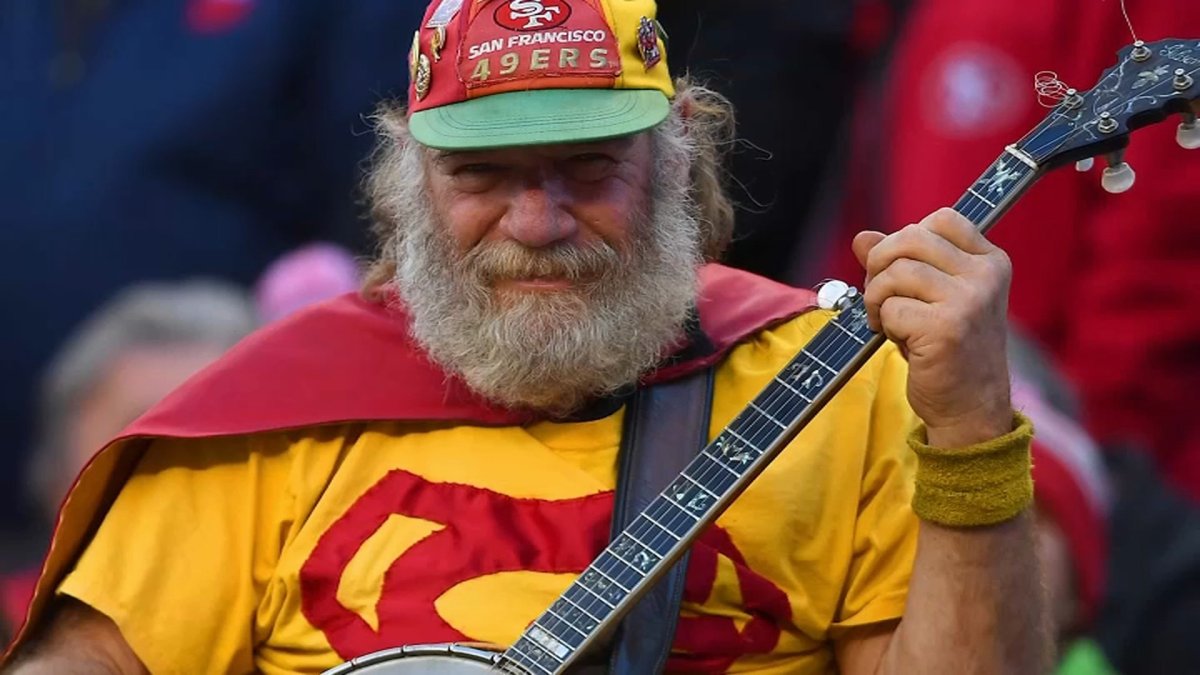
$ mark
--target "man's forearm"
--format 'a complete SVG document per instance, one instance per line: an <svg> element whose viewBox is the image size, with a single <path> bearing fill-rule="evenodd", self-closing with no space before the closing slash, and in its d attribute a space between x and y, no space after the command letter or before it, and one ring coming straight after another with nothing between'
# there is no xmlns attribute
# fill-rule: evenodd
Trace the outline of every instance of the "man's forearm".
<svg viewBox="0 0 1200 675"><path fill-rule="evenodd" d="M79 601L63 596L58 601L48 620L32 641L19 647L12 664L6 667L0 666L0 675L147 675L148 671L125 641L116 625L106 616Z"/></svg>
<svg viewBox="0 0 1200 675"><path fill-rule="evenodd" d="M948 528L922 521L915 562L904 617L891 641L880 668L880 675L943 674L1029 675L1045 673L1049 667L1051 651L1044 591L1034 545L1034 523L1029 511L1010 521L997 525L975 528Z"/></svg>
<svg viewBox="0 0 1200 675"><path fill-rule="evenodd" d="M83 655L39 655L27 660L17 662L11 669L4 669L3 674L8 675L123 675L111 663Z"/></svg>

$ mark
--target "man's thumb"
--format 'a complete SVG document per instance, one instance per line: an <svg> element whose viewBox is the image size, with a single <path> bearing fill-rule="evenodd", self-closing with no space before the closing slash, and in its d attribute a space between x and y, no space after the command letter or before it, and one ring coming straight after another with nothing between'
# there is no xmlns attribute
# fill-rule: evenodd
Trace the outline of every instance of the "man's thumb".
<svg viewBox="0 0 1200 675"><path fill-rule="evenodd" d="M866 270L868 255L872 249L882 241L886 235L876 231L862 231L855 236L852 243L852 249L860 265Z"/></svg>

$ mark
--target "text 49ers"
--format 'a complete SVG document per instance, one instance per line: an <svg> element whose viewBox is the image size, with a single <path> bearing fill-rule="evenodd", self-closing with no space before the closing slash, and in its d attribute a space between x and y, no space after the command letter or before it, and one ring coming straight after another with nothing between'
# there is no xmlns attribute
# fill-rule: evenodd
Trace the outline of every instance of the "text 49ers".
<svg viewBox="0 0 1200 675"><path fill-rule="evenodd" d="M470 78L475 82L485 82L494 77L504 77L541 70L554 69L559 72L572 70L591 71L613 67L609 59L609 49L597 47L587 51L571 47L532 49L526 55L518 51L506 52L494 58L490 56L480 59L475 66Z"/></svg>

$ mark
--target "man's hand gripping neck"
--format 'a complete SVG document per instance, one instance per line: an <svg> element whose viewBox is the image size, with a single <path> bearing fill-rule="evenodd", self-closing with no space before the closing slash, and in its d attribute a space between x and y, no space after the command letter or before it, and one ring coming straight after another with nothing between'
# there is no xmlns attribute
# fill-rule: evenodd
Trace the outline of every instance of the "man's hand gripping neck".
<svg viewBox="0 0 1200 675"><path fill-rule="evenodd" d="M916 556L904 614L901 622L865 628L834 646L841 672L850 675L966 674L1025 675L1047 672L1050 656L1049 622L1034 545L1029 450L1032 431L1027 421L1012 412L1005 348L1007 297L1012 268L1005 253L986 240L967 219L947 208L888 237L876 232L861 232L853 246L867 273L864 295L872 325L901 347L909 362L908 399L924 425L908 440L919 459L914 510L921 519Z"/></svg>

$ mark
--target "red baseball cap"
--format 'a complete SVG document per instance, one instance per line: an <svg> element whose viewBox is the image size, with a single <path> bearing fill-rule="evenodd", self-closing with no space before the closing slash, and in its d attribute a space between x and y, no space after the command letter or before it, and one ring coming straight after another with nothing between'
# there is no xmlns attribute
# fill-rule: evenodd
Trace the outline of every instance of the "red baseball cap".
<svg viewBox="0 0 1200 675"><path fill-rule="evenodd" d="M433 0L415 37L410 62L409 116L411 133L418 142L437 149L458 150L601 140L636 133L654 127L667 117L674 92L666 61L664 36L657 20L654 0Z"/></svg>

